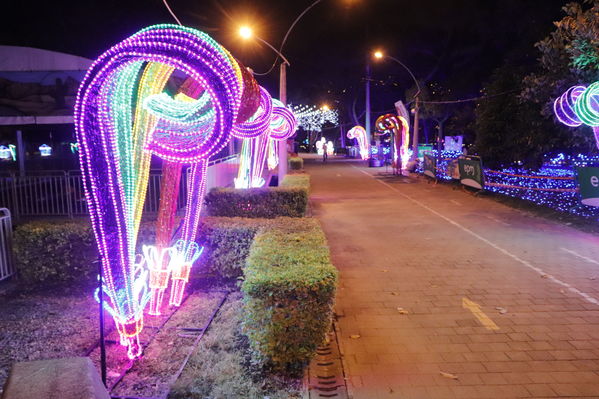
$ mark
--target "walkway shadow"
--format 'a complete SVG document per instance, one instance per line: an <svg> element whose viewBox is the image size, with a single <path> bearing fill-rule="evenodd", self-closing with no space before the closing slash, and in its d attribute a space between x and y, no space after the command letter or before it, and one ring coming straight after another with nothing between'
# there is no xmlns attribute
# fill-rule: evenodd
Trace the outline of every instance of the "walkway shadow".
<svg viewBox="0 0 599 399"><path fill-rule="evenodd" d="M379 172L373 175L377 179L387 183L413 184L418 182L417 180L411 177L400 175L395 175L389 172Z"/></svg>

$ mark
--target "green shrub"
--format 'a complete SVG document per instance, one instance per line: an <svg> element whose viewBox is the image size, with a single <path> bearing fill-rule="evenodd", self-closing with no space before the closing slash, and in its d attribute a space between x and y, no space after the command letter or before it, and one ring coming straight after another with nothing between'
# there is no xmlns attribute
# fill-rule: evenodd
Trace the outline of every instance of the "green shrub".
<svg viewBox="0 0 599 399"><path fill-rule="evenodd" d="M288 188L301 189L306 190L308 193L310 189L310 175L306 174L290 174L285 176L281 184L281 188Z"/></svg>
<svg viewBox="0 0 599 399"><path fill-rule="evenodd" d="M318 222L312 218L298 219L280 218L262 228L255 237L246 262L245 277L242 287L245 309L243 321L243 332L248 336L255 360L270 363L277 368L282 369L306 362L313 357L317 347L321 344L330 325L337 281L337 272L334 266L330 263L329 252L324 234Z"/></svg>
<svg viewBox="0 0 599 399"><path fill-rule="evenodd" d="M273 187L253 189L214 188L205 197L207 213L212 216L226 217L271 218L284 216L289 217L301 217L305 215L308 202L309 176L305 175L289 175L284 178L281 187Z"/></svg>
<svg viewBox="0 0 599 399"><path fill-rule="evenodd" d="M290 157L288 162L289 166L289 170L293 171L302 170L303 170L304 164L303 159L299 157Z"/></svg>
<svg viewBox="0 0 599 399"><path fill-rule="evenodd" d="M27 286L32 287L52 285L71 284L84 287L92 284L96 284L98 272L98 250L91 226L88 221L54 220L28 222L17 227L14 232L14 246L16 267L22 283ZM141 245L155 241L155 222L150 223L142 223L140 227L137 252L141 254Z"/></svg>
<svg viewBox="0 0 599 399"><path fill-rule="evenodd" d="M87 223L69 222L40 222L27 223L16 227L14 234L14 245L16 265L21 281L28 286L39 285L51 285L59 283L74 283L90 284L95 280L98 273L98 253L94 237L91 228Z"/></svg>
<svg viewBox="0 0 599 399"><path fill-rule="evenodd" d="M242 276L243 272L243 268L255 235L261 225L257 223L248 223L257 219L221 218L205 218L200 227L198 235L200 242L204 247L204 251L202 256L199 261L200 267L195 271L206 271L210 273L216 274L226 279L236 278Z"/></svg>

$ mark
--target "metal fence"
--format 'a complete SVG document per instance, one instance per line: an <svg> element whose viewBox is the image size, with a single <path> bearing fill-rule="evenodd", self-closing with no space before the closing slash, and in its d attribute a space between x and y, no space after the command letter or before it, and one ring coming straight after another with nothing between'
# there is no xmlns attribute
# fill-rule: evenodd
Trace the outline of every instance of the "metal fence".
<svg viewBox="0 0 599 399"><path fill-rule="evenodd" d="M14 266L12 248L12 223L10 211L5 208L0 208L0 281L4 280L12 276L16 271Z"/></svg>
<svg viewBox="0 0 599 399"><path fill-rule="evenodd" d="M16 220L20 218L64 216L70 217L87 215L88 211L84 193L82 177L80 171L46 171L41 174L22 176L11 174L0 176L0 207L9 208ZM208 162L207 189L219 185L223 186L232 183L236 167L237 154ZM157 213L159 208L161 171L151 171L149 178L144 211L148 214ZM187 194L187 177L188 171L184 170L182 176L182 182L178 199L177 210L182 209L185 205Z"/></svg>

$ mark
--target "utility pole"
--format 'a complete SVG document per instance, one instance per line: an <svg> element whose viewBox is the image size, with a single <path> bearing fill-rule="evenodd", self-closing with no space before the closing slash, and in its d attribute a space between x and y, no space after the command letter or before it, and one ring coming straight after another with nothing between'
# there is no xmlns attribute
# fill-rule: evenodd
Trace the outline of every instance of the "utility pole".
<svg viewBox="0 0 599 399"><path fill-rule="evenodd" d="M279 146L278 150L279 154L278 177L278 185L281 186L283 179L287 173L288 161L287 140L279 140ZM280 66L280 73L279 100L285 105L287 104L286 75L286 69L287 63L283 62Z"/></svg>
<svg viewBox="0 0 599 399"><path fill-rule="evenodd" d="M365 94L365 109L366 107L365 116L365 124L366 136L369 146L372 140L371 137L371 127L370 118L371 114L370 95L370 78L371 80L370 71L370 64L367 59L366 66L366 71Z"/></svg>
<svg viewBox="0 0 599 399"><path fill-rule="evenodd" d="M419 94L417 94L415 100L414 116L413 133L413 151L412 160L418 157L419 130Z"/></svg>

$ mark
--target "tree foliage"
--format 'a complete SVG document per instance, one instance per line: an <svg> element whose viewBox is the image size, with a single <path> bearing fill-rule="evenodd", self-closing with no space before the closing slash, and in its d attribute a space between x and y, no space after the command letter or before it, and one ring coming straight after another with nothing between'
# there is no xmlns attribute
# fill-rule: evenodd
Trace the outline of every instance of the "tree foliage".
<svg viewBox="0 0 599 399"><path fill-rule="evenodd" d="M576 129L567 128L557 122L553 114L553 100L574 84L589 84L599 79L599 0L584 0L583 3L571 2L562 7L566 17L554 23L555 29L545 38L534 45L540 53L537 64L530 68L523 64L509 59L495 71L490 81L484 88L484 94L490 97L476 105L476 127L477 133L476 148L479 154L484 157L486 165L495 166L508 165L519 161L528 166L538 166L546 153L558 152L596 151L592 130L586 126Z"/></svg>

